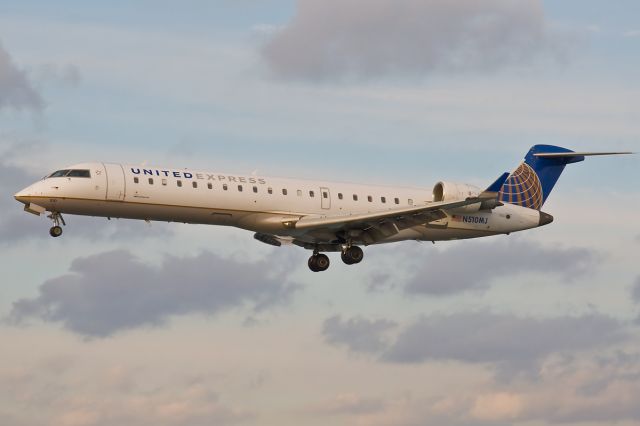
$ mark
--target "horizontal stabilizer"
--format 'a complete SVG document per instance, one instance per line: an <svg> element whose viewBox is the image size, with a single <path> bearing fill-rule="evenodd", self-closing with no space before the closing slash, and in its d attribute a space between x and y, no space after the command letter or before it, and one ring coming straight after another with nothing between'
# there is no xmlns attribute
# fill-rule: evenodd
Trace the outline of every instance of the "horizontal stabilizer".
<svg viewBox="0 0 640 426"><path fill-rule="evenodd" d="M624 152L549 152L535 153L532 155L536 157L549 158L577 157L591 156L614 155L620 155L633 154L635 153L626 151Z"/></svg>

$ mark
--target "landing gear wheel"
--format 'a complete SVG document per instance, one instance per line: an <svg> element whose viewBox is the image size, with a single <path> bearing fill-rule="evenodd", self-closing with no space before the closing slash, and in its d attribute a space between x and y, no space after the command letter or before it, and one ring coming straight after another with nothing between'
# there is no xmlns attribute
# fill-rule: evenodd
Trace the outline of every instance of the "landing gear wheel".
<svg viewBox="0 0 640 426"><path fill-rule="evenodd" d="M63 231L61 227L56 225L56 226L51 227L49 232L52 237L58 237L62 235Z"/></svg>
<svg viewBox="0 0 640 426"><path fill-rule="evenodd" d="M310 257L308 261L308 265L311 271L315 272L319 272L327 270L330 264L330 261L327 255L321 254L315 254Z"/></svg>
<svg viewBox="0 0 640 426"><path fill-rule="evenodd" d="M363 250L357 246L351 246L343 251L341 255L341 259L345 264L350 265L358 263L362 261L364 256Z"/></svg>
<svg viewBox="0 0 640 426"><path fill-rule="evenodd" d="M62 228L59 224L65 225L67 225L66 224L62 216L59 212L51 212L51 214L49 214L48 218L52 220L54 225L55 226L51 227L49 232L52 237L57 237L61 236L63 232Z"/></svg>

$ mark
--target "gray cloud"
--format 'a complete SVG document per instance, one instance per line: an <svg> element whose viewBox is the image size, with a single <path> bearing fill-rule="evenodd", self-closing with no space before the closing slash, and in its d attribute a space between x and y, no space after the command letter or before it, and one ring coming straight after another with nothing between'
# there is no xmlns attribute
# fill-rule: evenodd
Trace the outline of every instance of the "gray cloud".
<svg viewBox="0 0 640 426"><path fill-rule="evenodd" d="M406 328L398 337L396 341L383 355L383 359L394 362L411 363L433 360L454 360L473 363L523 363L528 364L552 353L567 351L578 351L606 345L622 340L624 336L621 323L605 315L592 314L579 317L563 317L542 319L522 318L511 315L482 312L425 317Z"/></svg>
<svg viewBox="0 0 640 426"><path fill-rule="evenodd" d="M352 350L358 352L377 352L388 346L385 340L385 334L397 326L394 322L382 319L374 320L370 320L359 317L344 320L339 316L333 316L324 321L322 333L328 343L336 345L346 345Z"/></svg>
<svg viewBox="0 0 640 426"><path fill-rule="evenodd" d="M295 286L285 283L283 273L274 271L268 262L248 263L225 259L205 251L196 257L181 257L167 256L159 267L144 264L128 251L116 250L73 260L68 274L48 280L39 287L39 296L14 302L9 317L11 323L20 324L32 317L61 324L67 329L88 337L106 337L123 330L144 326L157 326L163 324L172 316L196 313L213 315L229 309L248 306L256 312L286 302L295 290Z"/></svg>
<svg viewBox="0 0 640 426"><path fill-rule="evenodd" d="M16 66L8 52L7 52L0 43L0 108L9 107L16 109L29 109L39 111L43 108L44 102L42 98L31 83L25 71L20 69Z"/></svg>
<svg viewBox="0 0 640 426"><path fill-rule="evenodd" d="M346 347L351 351L375 355L382 361L397 363L414 363L452 360L461 362L490 364L505 373L528 369L547 356L556 353L572 352L607 346L625 339L626 331L622 323L606 315L592 314L576 317L567 316L541 319L520 317L512 315L477 312L423 317L401 330L393 341L383 340L382 334L396 325L386 320L371 321L361 318L343 320L339 317L333 317L324 322L323 333L328 343Z"/></svg>
<svg viewBox="0 0 640 426"><path fill-rule="evenodd" d="M570 281L590 270L598 258L595 252L582 248L545 247L536 242L511 238L504 238L480 242L474 241L456 245L450 249L442 251L433 251L426 254L415 269L413 277L405 283L405 291L410 294L447 295L470 290L482 290L489 287L493 279L500 277L507 277L529 272L561 275L563 279Z"/></svg>
<svg viewBox="0 0 640 426"><path fill-rule="evenodd" d="M298 0L295 17L265 44L262 50L263 57L275 74L281 77L315 80L339 80L355 78L373 78L400 75L422 76L435 72L471 72L495 70L509 65L529 64L539 56L546 54L558 55L563 49L564 42L550 31L545 21L541 0L487 0L480 2L476 0L399 0L391 2L386 0Z"/></svg>
<svg viewBox="0 0 640 426"><path fill-rule="evenodd" d="M640 304L640 276L638 276L635 281L632 287L631 294L632 298L634 302Z"/></svg>
<svg viewBox="0 0 640 426"><path fill-rule="evenodd" d="M7 162L7 156L4 151L0 157L0 202L0 208L3 212L3 217L0 223L0 243L9 243L33 235L39 231L33 225L35 217L31 217L22 211L22 205L13 199L13 194L37 180L39 178L24 169ZM47 228L43 227L41 231L43 235L47 233Z"/></svg>

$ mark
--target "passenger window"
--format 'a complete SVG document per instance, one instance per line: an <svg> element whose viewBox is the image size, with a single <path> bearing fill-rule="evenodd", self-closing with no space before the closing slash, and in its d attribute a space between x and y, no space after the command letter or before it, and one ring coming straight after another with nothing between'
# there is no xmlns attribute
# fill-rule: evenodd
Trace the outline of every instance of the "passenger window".
<svg viewBox="0 0 640 426"><path fill-rule="evenodd" d="M287 195L287 189L282 188L284 189L282 189L282 194L285 195Z"/></svg>
<svg viewBox="0 0 640 426"><path fill-rule="evenodd" d="M309 196L312 198L314 198L315 194L314 195L314 191L309 191Z"/></svg>
<svg viewBox="0 0 640 426"><path fill-rule="evenodd" d="M353 194L353 199L354 201L358 201L358 196L355 194Z"/></svg>
<svg viewBox="0 0 640 426"><path fill-rule="evenodd" d="M228 186L227 184L223 184L223 190L226 191L228 190Z"/></svg>
<svg viewBox="0 0 640 426"><path fill-rule="evenodd" d="M382 203L386 203L386 197L381 197L381 201Z"/></svg>
<svg viewBox="0 0 640 426"><path fill-rule="evenodd" d="M177 186L180 187L182 187L182 181L180 180L177 181Z"/></svg>
<svg viewBox="0 0 640 426"><path fill-rule="evenodd" d="M213 187L212 183L208 183L207 185L208 189L213 189Z"/></svg>
<svg viewBox="0 0 640 426"><path fill-rule="evenodd" d="M273 192L273 190L270 186L267 191L269 193L267 194L272 194Z"/></svg>
<svg viewBox="0 0 640 426"><path fill-rule="evenodd" d="M368 195L370 196L367 196L368 201L371 202L372 202L373 199L372 196Z"/></svg>
<svg viewBox="0 0 640 426"><path fill-rule="evenodd" d="M258 192L258 188L257 186L253 186L253 192L256 193Z"/></svg>
<svg viewBox="0 0 640 426"><path fill-rule="evenodd" d="M154 181L153 178L149 178L148 181L149 184L152 185L153 185Z"/></svg>
<svg viewBox="0 0 640 426"><path fill-rule="evenodd" d="M135 184L139 183L139 179L138 177L134 177L134 183L137 183Z"/></svg>
<svg viewBox="0 0 640 426"><path fill-rule="evenodd" d="M165 186L167 185L167 179L162 179L161 182L162 185Z"/></svg>
<svg viewBox="0 0 640 426"><path fill-rule="evenodd" d="M408 199L408 203L409 205L413 205L413 200L412 199Z"/></svg>
<svg viewBox="0 0 640 426"><path fill-rule="evenodd" d="M238 185L238 187L237 187L239 192L242 192L243 191L243 187L242 185Z"/></svg>
<svg viewBox="0 0 640 426"><path fill-rule="evenodd" d="M323 198L327 199L328 197L328 192L324 191L322 193Z"/></svg>
<svg viewBox="0 0 640 426"><path fill-rule="evenodd" d="M343 195L342 193L338 193L338 199L342 200L343 199Z"/></svg>
<svg viewBox="0 0 640 426"><path fill-rule="evenodd" d="M394 198L394 200L395 204L399 204L399 198L395 197L397 198Z"/></svg>
<svg viewBox="0 0 640 426"><path fill-rule="evenodd" d="M198 184L197 186L197 182L193 181L192 184L193 188L197 188Z"/></svg>

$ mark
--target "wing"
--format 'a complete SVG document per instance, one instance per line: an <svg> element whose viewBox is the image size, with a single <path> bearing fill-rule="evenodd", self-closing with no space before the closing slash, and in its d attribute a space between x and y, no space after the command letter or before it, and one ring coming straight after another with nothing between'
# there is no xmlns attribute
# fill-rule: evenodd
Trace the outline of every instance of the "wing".
<svg viewBox="0 0 640 426"><path fill-rule="evenodd" d="M324 252L334 250L341 244L350 239L366 244L372 244L389 237L405 229L439 220L448 216L447 211L477 204L478 210L492 209L502 204L497 199L500 189L510 174L504 173L484 191L477 196L467 198L463 200L432 202L425 205L399 208L359 214L333 215L310 215L282 222L289 231L287 237L258 233L253 236L258 240L271 245L279 246L283 243L291 243L313 249L321 245Z"/></svg>
<svg viewBox="0 0 640 426"><path fill-rule="evenodd" d="M404 229L438 220L447 217L447 210L454 209L470 205L483 203L487 198L472 197L461 201L449 202L436 202L425 205L360 214L325 216L305 216L296 221L285 222L285 226L292 230L296 236L292 243L306 247L312 243L340 244L350 238L365 244L372 244L394 235Z"/></svg>

